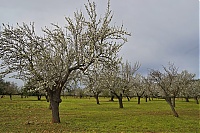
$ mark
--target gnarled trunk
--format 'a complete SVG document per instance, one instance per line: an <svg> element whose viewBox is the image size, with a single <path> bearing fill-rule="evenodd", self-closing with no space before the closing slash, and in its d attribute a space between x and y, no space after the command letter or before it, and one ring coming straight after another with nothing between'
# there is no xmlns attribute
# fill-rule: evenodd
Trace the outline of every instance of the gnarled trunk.
<svg viewBox="0 0 200 133"><path fill-rule="evenodd" d="M62 88L59 88L53 87L52 91L51 89L48 89L48 93L50 102L50 107L52 111L52 123L60 123L59 109L59 105L61 102L62 101L60 97L61 91Z"/></svg>

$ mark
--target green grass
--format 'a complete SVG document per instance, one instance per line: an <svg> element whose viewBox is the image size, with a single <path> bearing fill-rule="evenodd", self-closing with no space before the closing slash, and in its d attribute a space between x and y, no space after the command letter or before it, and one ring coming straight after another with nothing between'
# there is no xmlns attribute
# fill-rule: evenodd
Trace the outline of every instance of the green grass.
<svg viewBox="0 0 200 133"><path fill-rule="evenodd" d="M109 98L100 98L101 105L96 105L94 98L86 99L78 99L70 97L66 98L63 98L63 101L60 105L60 110L61 124L51 124L51 112L48 108L49 104L45 101L37 101L35 97L24 98L22 99L18 96L13 97L13 101L10 101L8 95L7 97L0 99L0 132L42 132L46 133L71 132L109 132L118 133L125 132L133 132L158 133L162 132L166 133L170 132L185 133L196 133L200 132L199 125L199 106L191 99L189 103L182 101L181 99L176 101L176 109L180 116L179 118L173 117L172 113L168 104L164 100L156 99L153 101L145 102L142 98L141 104L137 106L137 100L132 98L129 103L124 97L124 108L119 110L117 99L115 99L115 102L109 102Z"/></svg>

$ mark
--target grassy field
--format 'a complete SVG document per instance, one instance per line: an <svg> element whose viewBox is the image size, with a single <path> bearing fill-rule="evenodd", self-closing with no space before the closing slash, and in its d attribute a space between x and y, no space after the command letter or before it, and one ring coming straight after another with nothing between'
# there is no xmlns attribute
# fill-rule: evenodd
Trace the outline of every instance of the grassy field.
<svg viewBox="0 0 200 133"><path fill-rule="evenodd" d="M48 108L49 103L45 101L37 101L37 97L33 97L25 98L21 99L20 96L14 96L12 102L7 95L5 98L0 99L0 132L41 132L47 133L70 132L88 132L92 133L94 132L123 133L131 132L158 133L164 132L165 133L171 132L184 133L196 133L200 132L199 126L199 106L191 99L189 103L181 100L177 100L176 105L176 109L180 116L179 118L173 117L172 113L168 104L164 100L158 99L153 100L146 103L142 98L141 105L137 105L137 100L132 98L129 103L124 97L124 108L119 110L117 99L115 99L115 102L109 102L109 98L100 98L101 105L96 105L94 98L86 99L87 98L79 99L70 97L66 98L62 98L63 100L60 106L60 110L61 124L51 124L51 112Z"/></svg>

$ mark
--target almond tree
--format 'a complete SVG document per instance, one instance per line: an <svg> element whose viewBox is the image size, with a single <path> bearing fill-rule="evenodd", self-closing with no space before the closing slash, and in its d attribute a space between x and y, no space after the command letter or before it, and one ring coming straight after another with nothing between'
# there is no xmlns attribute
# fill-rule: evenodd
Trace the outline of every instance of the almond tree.
<svg viewBox="0 0 200 133"><path fill-rule="evenodd" d="M137 95L138 99L138 104L140 104L140 100L141 98L144 94L146 90L145 81L144 77L140 74L136 74L136 75L133 80L133 86L132 91Z"/></svg>
<svg viewBox="0 0 200 133"><path fill-rule="evenodd" d="M174 98L175 101L175 96L178 94L179 90L179 88L174 87L174 81L178 81L176 79L178 70L173 64L169 64L169 67L168 68L163 66L164 71L163 73L158 70L153 70L153 68L150 72L149 76L150 76L152 81L156 83L161 90L161 94L163 94L163 96L168 104L169 104L175 117L178 117L178 114L175 109L171 100L171 98Z"/></svg>
<svg viewBox="0 0 200 133"><path fill-rule="evenodd" d="M180 94L178 95L182 96L180 95L184 96L185 94L186 102L190 96L187 94L190 94L186 92L193 88L192 85L193 82L192 82L195 76L195 74L190 73L186 70L185 70L183 71L179 74L178 73L177 79L173 82L175 82L175 85L174 86L178 89L176 90L180 90ZM175 107L175 104L174 105Z"/></svg>
<svg viewBox="0 0 200 133"><path fill-rule="evenodd" d="M193 90L190 92L190 94L193 98L194 96L195 101L196 99L196 104L199 104L199 101L198 100L200 96L200 80L199 79L197 80L193 80L193 84L191 89Z"/></svg>
<svg viewBox="0 0 200 133"><path fill-rule="evenodd" d="M150 98L154 99L152 98L157 97L159 96L159 90L156 84L157 83L154 83L151 79L151 77L147 76L149 77L145 78L145 84L146 90L145 95L149 97L149 102L151 99ZM147 99L146 100L147 102Z"/></svg>
<svg viewBox="0 0 200 133"><path fill-rule="evenodd" d="M112 94L117 97L117 98L119 102L119 108L123 108L123 104L122 100L124 93L126 96L130 89L132 84L131 83L132 78L135 72L139 69L140 65L137 63L136 62L132 68L131 65L127 63L125 65L119 61L119 63L111 66L105 69L105 73L104 71L106 77L105 78L105 86L111 93Z"/></svg>
<svg viewBox="0 0 200 133"><path fill-rule="evenodd" d="M189 103L189 98L194 98L197 104L199 104L198 97L199 99L200 93L200 80L198 79L199 80L191 79L189 83L185 86L183 86L183 90L182 88L180 96L185 98L187 103L188 101Z"/></svg>
<svg viewBox="0 0 200 133"><path fill-rule="evenodd" d="M40 87L38 86L36 81L27 81L23 87L22 91L23 91L25 96L28 95L32 95L37 96L37 99L40 100L41 100L41 97L44 96L45 96L45 97L48 102L48 97L46 91L44 89L40 89ZM23 98L23 93L21 95Z"/></svg>
<svg viewBox="0 0 200 133"><path fill-rule="evenodd" d="M127 97L128 101L130 100L129 97L129 96L133 94L133 91L132 91L134 84L133 84L135 72L140 68L141 64L138 62L135 63L134 66L130 66L132 65L126 61L126 63L124 64L122 64L121 69L121 77L123 81L124 90L123 94Z"/></svg>
<svg viewBox="0 0 200 133"><path fill-rule="evenodd" d="M102 70L104 69L104 67L97 64L95 64L94 67L91 68L91 66L85 73L83 79L83 83L86 87L86 89L90 94L91 92L96 100L96 103L99 104L100 104L99 99L99 94L103 92L104 88L105 89L103 84L104 82L103 83L104 79L104 74Z"/></svg>
<svg viewBox="0 0 200 133"><path fill-rule="evenodd" d="M108 66L108 67L104 69L104 87L109 90L110 93L117 97L117 98L119 102L119 108L123 108L122 95L123 97L123 90L120 85L122 84L120 84L121 82L121 78L119 76L119 64L113 64L115 65Z"/></svg>
<svg viewBox="0 0 200 133"><path fill-rule="evenodd" d="M34 22L29 25L24 23L15 27L3 24L3 30L1 31L0 42L0 59L3 61L0 67L5 71L1 72L2 77L10 73L17 72L15 77L23 80L27 80L31 79L37 81L40 86L46 90L49 96L52 110L52 123L60 123L59 110L59 105L61 102L61 92L63 87L67 82L71 74L75 71L84 71L95 62L104 62L108 63L116 57L116 54L122 46L127 40L125 36L130 34L125 31L122 26L112 26L111 21L113 17L112 12L110 9L110 1L108 3L106 11L103 17L97 15L95 2L89 2L85 7L88 16L86 18L81 11L74 12L74 18L65 17L68 26L62 27L56 24L52 24L53 28L48 28L46 27L42 30L44 34L43 36L38 36L35 31Z"/></svg>

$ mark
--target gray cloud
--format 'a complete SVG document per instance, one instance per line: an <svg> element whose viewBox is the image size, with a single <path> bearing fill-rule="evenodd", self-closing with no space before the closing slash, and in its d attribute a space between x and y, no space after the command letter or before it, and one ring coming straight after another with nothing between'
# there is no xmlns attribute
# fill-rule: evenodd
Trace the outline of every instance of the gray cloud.
<svg viewBox="0 0 200 133"><path fill-rule="evenodd" d="M128 37L128 41L121 50L119 54L126 60L133 63L138 60L141 64L140 72L144 74L148 73L147 68L161 69L162 65L166 65L170 61L174 63L181 70L186 69L195 74L199 75L199 5L199 1L191 0L116 0L111 0L111 8L114 13L113 24L119 25L123 23L127 30L132 33L132 37ZM88 0L61 0L57 1L51 0L36 0L32 1L28 0L20 0L16 1L8 0L0 0L1 3L0 8L0 23L7 23L15 25L18 22L26 22L24 23L34 22L39 34L42 26L50 26L50 23L57 23L64 26L65 22L64 16L68 16L73 17L73 12L80 9L84 11L84 4ZM106 6L107 0L95 0L97 4L98 11L103 17Z"/></svg>

